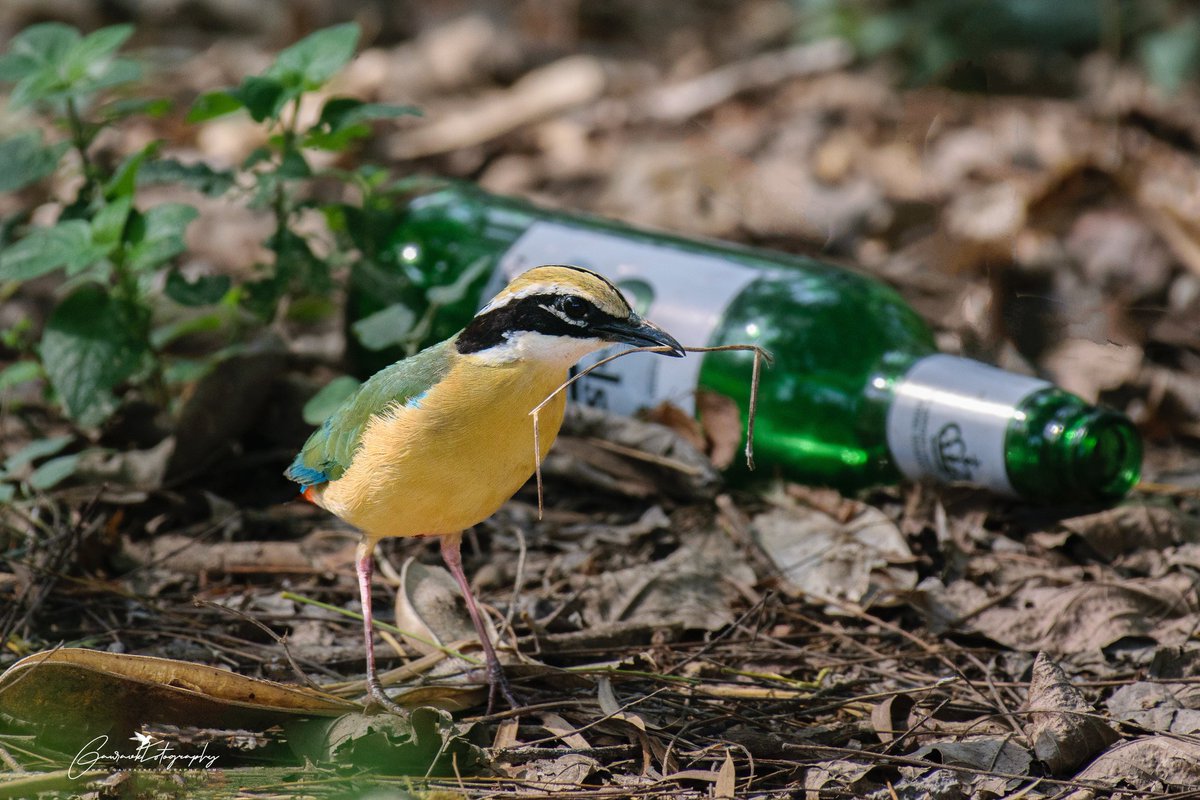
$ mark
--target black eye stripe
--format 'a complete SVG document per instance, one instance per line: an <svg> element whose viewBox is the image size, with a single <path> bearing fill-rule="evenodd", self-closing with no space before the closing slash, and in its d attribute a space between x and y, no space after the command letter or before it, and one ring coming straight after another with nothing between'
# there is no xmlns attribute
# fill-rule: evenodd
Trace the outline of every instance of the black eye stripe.
<svg viewBox="0 0 1200 800"><path fill-rule="evenodd" d="M571 319L561 305L564 294L538 294L524 297L477 316L462 332L455 343L459 353L473 353L506 343L506 334L518 331L531 331L553 336L580 338L596 338L600 335L590 331L593 326L618 321L617 317L605 312L583 297L571 296L584 304L584 318L579 320Z"/></svg>

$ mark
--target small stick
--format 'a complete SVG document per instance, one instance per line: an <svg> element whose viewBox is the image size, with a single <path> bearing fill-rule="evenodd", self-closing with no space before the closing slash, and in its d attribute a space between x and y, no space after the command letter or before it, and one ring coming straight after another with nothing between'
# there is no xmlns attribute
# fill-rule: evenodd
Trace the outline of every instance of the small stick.
<svg viewBox="0 0 1200 800"><path fill-rule="evenodd" d="M674 348L662 346L630 348L606 357L570 377L529 412L533 419L535 458L535 471L538 500L538 518L542 520L544 508L539 429L539 412L551 399L594 370L618 358L637 352L663 353L674 352ZM748 469L755 469L753 454L753 437L755 418L757 410L758 388L761 370L760 363L764 360L770 367L774 358L764 349L756 345L744 344L701 347L682 347L685 352L750 351L754 353L752 370L745 453Z"/></svg>

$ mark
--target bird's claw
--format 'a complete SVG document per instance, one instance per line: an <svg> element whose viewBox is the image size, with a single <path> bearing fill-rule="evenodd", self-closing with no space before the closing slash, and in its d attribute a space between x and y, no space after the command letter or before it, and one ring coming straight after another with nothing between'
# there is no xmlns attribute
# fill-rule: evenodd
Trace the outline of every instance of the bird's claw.
<svg viewBox="0 0 1200 800"><path fill-rule="evenodd" d="M487 714L491 715L494 709L497 691L501 694L511 709L516 710L523 705L513 692L502 665L497 661L488 664L487 676L488 688L488 697Z"/></svg>
<svg viewBox="0 0 1200 800"><path fill-rule="evenodd" d="M377 709L402 716L407 716L407 711L387 695L377 677L367 679L367 686L368 690L366 708L369 713Z"/></svg>

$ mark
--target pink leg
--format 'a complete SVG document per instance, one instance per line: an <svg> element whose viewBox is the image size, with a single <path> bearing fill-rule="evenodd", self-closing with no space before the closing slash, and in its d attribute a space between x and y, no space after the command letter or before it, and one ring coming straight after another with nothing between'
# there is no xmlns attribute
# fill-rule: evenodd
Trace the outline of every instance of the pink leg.
<svg viewBox="0 0 1200 800"><path fill-rule="evenodd" d="M489 688L488 714L492 711L497 687L514 710L520 705L513 695L502 667L496 654L462 566L460 547L461 541L461 533L441 536L441 552L443 559L457 583L467 603L467 607L485 655Z"/></svg>
<svg viewBox="0 0 1200 800"><path fill-rule="evenodd" d="M373 640L373 624L371 586L375 541L363 536L358 545L356 551L356 570L358 579L363 617L365 648L366 646L367 687L370 700L391 712L401 714L406 713L384 692L376 670Z"/></svg>

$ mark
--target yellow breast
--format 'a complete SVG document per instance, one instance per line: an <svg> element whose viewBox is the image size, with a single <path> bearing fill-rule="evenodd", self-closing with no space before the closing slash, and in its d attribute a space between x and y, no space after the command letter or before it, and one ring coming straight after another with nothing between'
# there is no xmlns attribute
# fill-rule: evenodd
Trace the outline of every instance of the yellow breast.
<svg viewBox="0 0 1200 800"><path fill-rule="evenodd" d="M465 358L416 403L388 408L371 421L350 467L339 480L326 485L320 504L374 538L457 533L488 518L528 480L535 468L533 419L528 413L567 378L563 367L522 363L484 365ZM562 392L539 412L539 453L543 458L559 432L566 401Z"/></svg>

